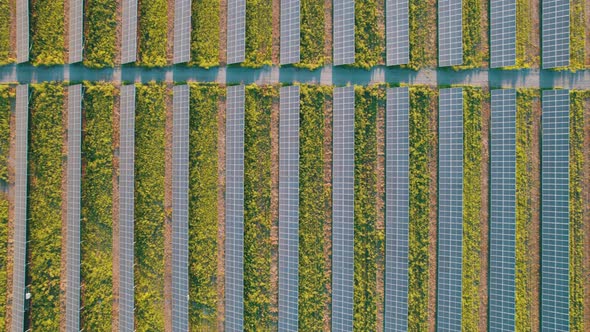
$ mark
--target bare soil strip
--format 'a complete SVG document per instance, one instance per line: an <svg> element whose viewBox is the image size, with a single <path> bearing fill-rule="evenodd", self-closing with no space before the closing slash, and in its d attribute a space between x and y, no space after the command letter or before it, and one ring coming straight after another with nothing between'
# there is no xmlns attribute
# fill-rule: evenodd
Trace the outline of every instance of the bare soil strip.
<svg viewBox="0 0 590 332"><path fill-rule="evenodd" d="M584 158L582 192L582 200L584 208L583 214L584 234L584 248L585 256L583 262L585 280L584 287L584 326L586 329L590 328L590 153L584 153ZM590 151L590 99L587 99L585 103L584 114L584 141L583 149L585 152ZM587 8L590 8L590 2L587 2Z"/></svg>
<svg viewBox="0 0 590 332"><path fill-rule="evenodd" d="M531 291L531 325L533 331L539 331L540 327L540 231L540 186L541 182L540 161L541 120L541 101L537 97L533 102L532 136L531 149L528 158L531 162L531 172L530 174L532 179L531 202L532 215L529 241L530 265L531 269L529 272Z"/></svg>
<svg viewBox="0 0 590 332"><path fill-rule="evenodd" d="M377 110L376 125L376 139L377 145L376 149L377 153L376 178L376 233L379 234L377 247L378 249L376 261L376 307L377 311L376 318L376 332L383 332L384 294L385 248L385 244L379 239L384 238L385 228L385 175L385 105L381 102Z"/></svg>
<svg viewBox="0 0 590 332"><path fill-rule="evenodd" d="M219 44L219 61L221 66L226 65L227 61L227 56L226 52L227 44L227 0L220 0L220 34L219 39L220 37Z"/></svg>
<svg viewBox="0 0 590 332"><path fill-rule="evenodd" d="M480 216L481 244L480 245L480 276L479 295L480 299L479 314L479 331L486 331L488 324L487 320L488 302L488 284L489 230L489 173L490 151L489 141L490 135L490 104L488 99L485 99L482 104L482 142L481 175L481 196L482 202Z"/></svg>
<svg viewBox="0 0 590 332"><path fill-rule="evenodd" d="M324 10L325 34L324 49L325 63L332 63L332 41L333 37L332 32L333 21L332 12L332 0L324 0Z"/></svg>
<svg viewBox="0 0 590 332"><path fill-rule="evenodd" d="M324 185L328 194L327 195L327 205L325 211L324 240L325 274L328 281L326 289L327 293L327 300L324 310L324 331L327 332L331 331L331 285L332 275L331 271L332 267L332 196L331 194L332 190L332 102L331 98L325 102L324 107Z"/></svg>
<svg viewBox="0 0 590 332"><path fill-rule="evenodd" d="M438 142L438 98L434 97L431 104L430 129L432 136L431 149L429 157L430 182L429 193L430 197L429 216L429 238L430 244L428 249L429 253L428 262L429 277L428 282L428 328L430 332L435 332L436 322L436 304L437 272L437 242L438 208Z"/></svg>
<svg viewBox="0 0 590 332"><path fill-rule="evenodd" d="M225 277L224 262L225 220L225 146L226 148L225 134L226 130L225 125L225 118L226 110L225 97L221 97L218 102L218 139L217 143L218 153L218 194L217 198L218 204L218 232L217 239L218 249L217 282L218 301L217 302L217 331L223 331L224 323L224 311L225 307L224 296L224 281Z"/></svg>
<svg viewBox="0 0 590 332"><path fill-rule="evenodd" d="M172 331L172 241L172 164L173 142L173 110L172 95L167 93L166 97L165 150L165 185L164 206L165 210L164 231L164 283L164 325L166 331ZM170 83L167 91L171 92L173 87Z"/></svg>
<svg viewBox="0 0 590 332"><path fill-rule="evenodd" d="M112 324L112 332L118 331L119 322L118 318L119 282L119 199L119 183L118 179L120 159L119 157L120 137L120 96L117 94L114 99L113 120L113 151L115 151L113 158L113 172L112 176L113 194L112 200L113 204L112 217L113 223L112 227L113 237L112 256L113 254L113 295Z"/></svg>
<svg viewBox="0 0 590 332"><path fill-rule="evenodd" d="M67 250L67 170L68 148L68 139L67 135L68 131L68 87L64 85L64 99L62 115L62 168L61 191L61 219L62 223L61 228L62 237L61 242L60 278L60 292L59 301L60 313L59 317L60 323L60 330L66 332L66 317L65 313L66 307L67 271L67 261L68 257Z"/></svg>
<svg viewBox="0 0 590 332"><path fill-rule="evenodd" d="M272 14L273 18L272 23L273 21L272 30L272 50L271 55L273 65L278 65L280 62L280 0L272 0Z"/></svg>
<svg viewBox="0 0 590 332"><path fill-rule="evenodd" d="M271 140L271 197L270 206L271 222L270 237L271 247L270 286L271 298L270 296L271 307L270 311L273 316L273 328L277 330L278 312L278 265L279 211L279 104L279 96L273 98L271 113L271 126L270 130Z"/></svg>

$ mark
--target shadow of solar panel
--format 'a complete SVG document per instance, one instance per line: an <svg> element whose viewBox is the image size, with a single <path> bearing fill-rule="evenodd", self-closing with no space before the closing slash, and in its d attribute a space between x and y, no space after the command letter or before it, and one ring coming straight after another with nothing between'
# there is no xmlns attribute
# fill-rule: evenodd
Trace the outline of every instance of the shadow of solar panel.
<svg viewBox="0 0 590 332"><path fill-rule="evenodd" d="M354 63L355 59L355 9L354 0L333 0L333 25L333 49L334 65L344 65Z"/></svg>
<svg viewBox="0 0 590 332"><path fill-rule="evenodd" d="M542 94L542 155L541 166L542 170L541 207L541 325L546 331L569 331L569 325L569 197L569 104L569 90L544 90Z"/></svg>
<svg viewBox="0 0 590 332"><path fill-rule="evenodd" d="M490 208L490 220L489 289L489 331L514 331L515 327L515 245L516 235L515 230L516 222L515 218L516 208L515 198L516 189L516 92L513 88L504 90L491 90L491 115Z"/></svg>
<svg viewBox="0 0 590 332"><path fill-rule="evenodd" d="M542 0L542 68L552 68L569 66L570 54L569 46L570 38L570 4L569 0Z"/></svg>
<svg viewBox="0 0 590 332"><path fill-rule="evenodd" d="M462 303L462 280L463 196L463 99L462 88L440 89L439 110L439 191L438 204L439 208L438 227L438 256L437 305L437 331L461 331Z"/></svg>
<svg viewBox="0 0 590 332"><path fill-rule="evenodd" d="M245 58L245 25L246 5L245 0L228 0L227 5L228 5L227 24L227 64L234 64L243 62Z"/></svg>
<svg viewBox="0 0 590 332"><path fill-rule="evenodd" d="M227 87L226 134L226 183L225 204L226 222L225 231L226 235L225 244L225 331L243 331L243 295L244 217L244 134L245 108L245 89L243 85L231 86Z"/></svg>
<svg viewBox="0 0 590 332"><path fill-rule="evenodd" d="M386 176L385 224L386 230L385 279L384 331L408 331L408 271L409 183L409 92L407 87L387 89L386 122L386 164L385 168Z"/></svg>
<svg viewBox="0 0 590 332"><path fill-rule="evenodd" d="M16 62L19 63L29 62L29 0L17 0L16 17L16 55L17 57Z"/></svg>
<svg viewBox="0 0 590 332"><path fill-rule="evenodd" d="M121 53L121 64L131 63L136 61L137 49L137 18L138 13L137 0L123 0L122 5L122 30Z"/></svg>
<svg viewBox="0 0 590 332"><path fill-rule="evenodd" d="M440 0L438 3L438 30L439 52L439 67L451 66L460 65L463 63L462 35L462 0Z"/></svg>
<svg viewBox="0 0 590 332"><path fill-rule="evenodd" d="M279 158L279 291L278 306L279 312L278 331L298 331L298 290L299 282L298 278L299 254L298 248L299 242L299 118L299 110L300 90L298 85L280 88Z"/></svg>
<svg viewBox="0 0 590 332"><path fill-rule="evenodd" d="M355 94L354 87L334 88L333 129L333 189L332 198L333 202L332 257L332 331L352 331L353 327L354 240L354 126Z"/></svg>
<svg viewBox="0 0 590 332"><path fill-rule="evenodd" d="M135 85L130 85L121 86L120 107L120 154L119 193L119 302L119 331L134 331L134 182L135 106Z"/></svg>
<svg viewBox="0 0 590 332"><path fill-rule="evenodd" d="M495 68L511 66L515 66L516 52L516 48L515 44L516 38L516 0L491 0L490 5L490 41L491 45L490 50L491 68Z"/></svg>
<svg viewBox="0 0 590 332"><path fill-rule="evenodd" d="M300 0L281 0L280 34L280 64L289 64L298 63L300 60Z"/></svg>
<svg viewBox="0 0 590 332"><path fill-rule="evenodd" d="M16 100L15 123L16 127L15 148L15 171L14 204L13 265L13 270L11 326L11 331L24 331L25 313L26 274L27 228L27 185L28 181L27 174L28 165L27 161L28 141L28 100L29 96L28 85L18 85L16 88Z"/></svg>
<svg viewBox="0 0 590 332"><path fill-rule="evenodd" d="M69 64L80 62L83 60L83 0L70 0L69 5L69 37L68 35L69 43Z"/></svg>
<svg viewBox="0 0 590 332"><path fill-rule="evenodd" d="M175 0L174 4L175 6L174 38L174 51L173 60L174 64L189 62L190 58L190 46L191 24L191 0Z"/></svg>
<svg viewBox="0 0 590 332"><path fill-rule="evenodd" d="M409 17L408 19L409 7L408 0L386 0L386 35L387 57L387 66L392 66L406 64L409 62Z"/></svg>

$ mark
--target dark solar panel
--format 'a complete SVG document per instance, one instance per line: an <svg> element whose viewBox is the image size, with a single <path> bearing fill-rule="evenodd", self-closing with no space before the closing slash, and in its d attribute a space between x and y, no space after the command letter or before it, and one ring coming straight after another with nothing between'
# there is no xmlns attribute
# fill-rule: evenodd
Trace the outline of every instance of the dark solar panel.
<svg viewBox="0 0 590 332"><path fill-rule="evenodd" d="M16 55L17 57L16 62L19 63L29 62L29 0L17 0L16 7Z"/></svg>
<svg viewBox="0 0 590 332"><path fill-rule="evenodd" d="M570 0L542 0L542 59L543 68L552 68L569 66L570 54Z"/></svg>
<svg viewBox="0 0 590 332"><path fill-rule="evenodd" d="M569 331L569 325L569 181L569 107L570 103L568 90L545 90L542 94L542 157L541 166L542 170L541 233L541 325L545 331Z"/></svg>
<svg viewBox="0 0 590 332"><path fill-rule="evenodd" d="M390 66L406 64L409 62L409 7L408 0L386 0L386 27L387 65Z"/></svg>
<svg viewBox="0 0 590 332"><path fill-rule="evenodd" d="M333 49L334 65L342 65L354 63L355 59L355 0L334 0L333 3Z"/></svg>
<svg viewBox="0 0 590 332"><path fill-rule="evenodd" d="M408 327L408 258L409 196L409 92L407 87L387 89L386 122L386 163L385 170L386 180L385 221L386 233L385 244L386 248L385 257L385 286L384 331L407 331Z"/></svg>
<svg viewBox="0 0 590 332"><path fill-rule="evenodd" d="M175 0L174 3L175 7L174 38L174 57L173 62L175 64L188 62L190 59L190 48L191 26L191 0Z"/></svg>
<svg viewBox="0 0 590 332"><path fill-rule="evenodd" d="M280 22L281 26L280 30L280 64L290 64L300 62L300 0L281 0L281 13Z"/></svg>
<svg viewBox="0 0 590 332"><path fill-rule="evenodd" d="M490 67L494 68L511 66L515 66L516 52L516 0L491 0L490 5L490 41L491 45L490 50L490 54L491 62Z"/></svg>
<svg viewBox="0 0 590 332"><path fill-rule="evenodd" d="M246 5L246 0L228 0L227 5L227 64L234 64L243 62L245 58L245 27Z"/></svg>
<svg viewBox="0 0 590 332"><path fill-rule="evenodd" d="M122 30L121 53L121 64L131 63L136 61L137 49L137 36L138 0L122 0Z"/></svg>
<svg viewBox="0 0 590 332"><path fill-rule="evenodd" d="M462 287L462 280L463 198L463 99L462 88L440 89L439 110L439 190L438 251L437 311L437 331L461 331Z"/></svg>
<svg viewBox="0 0 590 332"><path fill-rule="evenodd" d="M516 92L513 88L504 90L491 90L491 140L490 147L491 151L490 172L490 221L489 288L489 331L515 331L515 242L516 238L515 227L516 223L515 219L516 207L515 202L516 184Z"/></svg>
<svg viewBox="0 0 590 332"><path fill-rule="evenodd" d="M83 54L83 0L69 0L69 37L68 35L69 42L69 63L74 63L81 62Z"/></svg>
<svg viewBox="0 0 590 332"><path fill-rule="evenodd" d="M438 3L438 30L439 52L439 66L443 67L448 66L460 65L463 63L462 34L462 0L440 0Z"/></svg>

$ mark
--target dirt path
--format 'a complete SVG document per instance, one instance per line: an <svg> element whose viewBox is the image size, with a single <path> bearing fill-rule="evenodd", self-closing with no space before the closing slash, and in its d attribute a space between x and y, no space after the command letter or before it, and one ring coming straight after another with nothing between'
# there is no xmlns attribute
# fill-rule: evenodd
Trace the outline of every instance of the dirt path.
<svg viewBox="0 0 590 332"><path fill-rule="evenodd" d="M119 288L119 203L119 184L118 180L119 168L120 126L120 96L117 94L114 99L113 120L113 151L115 151L113 158L113 171L112 175L113 195L112 225L113 239L112 253L113 255L113 295L112 324L112 332L118 331L118 310Z"/></svg>
<svg viewBox="0 0 590 332"><path fill-rule="evenodd" d="M271 226L270 232L271 254L270 281L270 293L271 313L274 317L273 321L273 328L277 329L276 324L278 320L278 266L279 214L279 108L280 102L278 96L273 99L271 111L271 126L270 130L271 142L271 199L270 204Z"/></svg>
<svg viewBox="0 0 590 332"><path fill-rule="evenodd" d="M64 59L65 63L69 63L69 40L70 34L69 27L70 21L69 12L70 4L70 0L64 0Z"/></svg>
<svg viewBox="0 0 590 332"><path fill-rule="evenodd" d="M532 189L530 194L532 215L530 228L529 245L529 251L530 267L529 276L531 291L531 324L533 331L539 331L540 327L540 232L540 185L541 181L540 164L541 117L541 103L540 98L536 98L533 102L532 137L531 148L529 159L531 163L531 179Z"/></svg>
<svg viewBox="0 0 590 332"><path fill-rule="evenodd" d="M325 211L324 240L325 276L328 281L326 289L327 293L326 302L324 309L324 331L327 332L331 331L331 280L332 275L331 271L332 267L332 196L331 194L332 190L332 101L330 97L326 97L327 99L324 105L324 144L323 148L324 152L324 185L327 198L326 201L327 205Z"/></svg>
<svg viewBox="0 0 590 332"><path fill-rule="evenodd" d="M115 61L116 65L121 63L121 58L122 36L122 1L124 0L116 0L116 6L117 4L116 13L116 30L115 57Z"/></svg>
<svg viewBox="0 0 590 332"><path fill-rule="evenodd" d="M164 298L164 325L166 331L172 331L172 241L172 164L173 142L173 107L171 91L172 91L172 84L168 84L166 97L165 150L165 187L164 204L165 212L164 235Z"/></svg>
<svg viewBox="0 0 590 332"><path fill-rule="evenodd" d="M16 136L15 132L16 124L15 113L11 111L10 122L10 138L8 164L8 193L7 197L9 203L7 233L8 237L7 248L7 257L6 261L7 265L7 290L6 294L7 298L6 305L6 326L11 326L12 299L14 252L14 200L15 178Z"/></svg>
<svg viewBox="0 0 590 332"><path fill-rule="evenodd" d="M480 275L479 296L480 300L479 313L479 331L486 331L488 324L487 320L488 304L488 273L489 235L489 176L490 148L489 144L490 132L490 104L489 99L485 99L482 105L482 130L481 175L481 196L482 202L480 216L481 244L480 245Z"/></svg>
<svg viewBox="0 0 590 332"><path fill-rule="evenodd" d="M60 330L66 332L66 317L65 312L66 308L67 270L67 261L68 257L67 252L67 222L67 173L68 139L67 135L68 131L68 96L69 92L66 85L64 88L64 99L62 115L62 168L61 191L61 237L61 249L60 272L60 295L59 299L60 313L59 317L60 323Z"/></svg>
<svg viewBox="0 0 590 332"><path fill-rule="evenodd" d="M227 0L220 0L220 23L219 58L220 65L222 66L226 65L227 61L227 55L226 51L227 45Z"/></svg>
<svg viewBox="0 0 590 332"><path fill-rule="evenodd" d="M9 0L10 14L10 23L9 32L10 36L9 39L10 45L9 58L13 58L16 59L16 0Z"/></svg>
<svg viewBox="0 0 590 332"><path fill-rule="evenodd" d="M379 239L385 239L385 161L385 105L383 100L378 107L376 121L376 139L377 145L376 150L377 154L376 177L376 224L375 228L379 241L377 245L378 251L376 261L376 307L377 311L376 318L376 328L377 332L383 332L384 294L385 248L385 242Z"/></svg>
<svg viewBox="0 0 590 332"><path fill-rule="evenodd" d="M218 102L218 136L217 140L218 162L218 194L217 198L218 206L218 231L217 235L218 253L217 276L217 290L218 294L217 309L217 330L222 332L224 325L224 311L225 307L224 296L224 282L225 276L224 263L225 223L225 146L226 148L225 134L226 130L225 125L225 120L226 108L225 97L221 97Z"/></svg>
<svg viewBox="0 0 590 332"><path fill-rule="evenodd" d="M586 1L585 4L585 25L586 29L585 34L585 62L586 66L590 66L590 1ZM590 324L590 321L587 322ZM590 326L590 325L586 325L586 326Z"/></svg>
<svg viewBox="0 0 590 332"><path fill-rule="evenodd" d="M584 286L584 325L587 330L590 326L590 154L585 152L583 163L582 203L584 208L583 213L584 235L585 239L584 244L584 248L585 256L583 261L585 281ZM585 103L584 114L584 141L583 150L587 152L590 151L590 99L587 99Z"/></svg>
<svg viewBox="0 0 590 332"><path fill-rule="evenodd" d="M541 63L540 57L541 53L540 43L541 43L540 19L541 15L540 8L540 0L529 0L530 2L531 25L530 46L526 51L529 59L532 59L533 68L539 68Z"/></svg>
<svg viewBox="0 0 590 332"><path fill-rule="evenodd" d="M487 68L489 67L489 59L490 61L489 50L490 47L489 42L489 23L490 25L489 18L489 4L490 6L489 0L480 0L480 7L481 15L482 19L480 20L481 28L481 43L479 49L484 55L482 62L482 67Z"/></svg>
<svg viewBox="0 0 590 332"><path fill-rule="evenodd" d="M272 0L272 14L273 18L272 31L272 63L277 66L280 62L280 0Z"/></svg>
<svg viewBox="0 0 590 332"><path fill-rule="evenodd" d="M173 61L173 56L174 34L174 30L175 8L175 0L168 0L167 15L167 63L172 65Z"/></svg>
<svg viewBox="0 0 590 332"><path fill-rule="evenodd" d="M438 98L434 97L430 107L431 111L430 120L430 129L432 136L432 140L431 144L432 148L428 157L429 161L430 180L429 193L429 231L428 266L429 275L428 280L428 327L429 331L434 332L436 323L436 299L437 277L437 238L438 204L438 138Z"/></svg>
<svg viewBox="0 0 590 332"><path fill-rule="evenodd" d="M333 24L332 15L332 0L324 0L324 19L325 25L324 29L325 33L324 48L325 63L332 63L332 38L333 40L332 29Z"/></svg>

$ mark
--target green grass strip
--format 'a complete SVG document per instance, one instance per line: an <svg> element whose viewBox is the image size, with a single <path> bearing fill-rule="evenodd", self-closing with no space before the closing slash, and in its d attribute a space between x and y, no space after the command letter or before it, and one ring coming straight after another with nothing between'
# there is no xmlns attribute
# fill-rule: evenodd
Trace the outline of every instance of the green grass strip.
<svg viewBox="0 0 590 332"><path fill-rule="evenodd" d="M191 60L190 64L205 68L209 68L219 65L220 25L220 0L192 0L192 13L191 20L192 24L191 39Z"/></svg>
<svg viewBox="0 0 590 332"><path fill-rule="evenodd" d="M84 115L85 119L84 136L82 142L82 153L85 172L82 177L81 244L82 263L81 268L81 277L83 282L82 295L82 304L85 310L81 310L81 319L85 330L94 331L111 331L113 291L113 255L112 251L113 225L113 114L115 89L113 85L105 83L86 83L84 95Z"/></svg>
<svg viewBox="0 0 590 332"><path fill-rule="evenodd" d="M409 189L410 194L409 201L409 257L408 330L415 331L428 331L429 264L429 238L430 184L429 155L433 148L432 144L433 134L429 128L432 103L436 97L436 91L428 87L422 86L415 86L410 88L409 131L410 150Z"/></svg>
<svg viewBox="0 0 590 332"><path fill-rule="evenodd" d="M486 56L485 52L483 51L484 47L482 39L482 26L483 22L482 13L482 0L462 0L463 24L463 65L459 66L462 69L477 68L483 66L483 61Z"/></svg>
<svg viewBox="0 0 590 332"><path fill-rule="evenodd" d="M14 61L14 59L11 55L10 29L11 27L11 0L0 0L0 65L4 65L10 63Z"/></svg>
<svg viewBox="0 0 590 332"><path fill-rule="evenodd" d="M167 50L168 0L141 0L139 3L139 45L138 64L142 66L151 67L162 67L167 65Z"/></svg>
<svg viewBox="0 0 590 332"><path fill-rule="evenodd" d="M271 222L271 144L270 127L272 100L278 92L272 87L260 87L251 85L246 87L245 116L244 172L244 329L251 331L271 331L276 318L271 307L271 241L270 236Z"/></svg>
<svg viewBox="0 0 590 332"><path fill-rule="evenodd" d="M463 258L462 305L462 331L477 331L479 327L480 296L479 295L481 264L480 260L482 239L481 234L481 222L480 213L482 206L481 177L482 173L482 104L486 96L481 88L464 87L464 158L463 181Z"/></svg>
<svg viewBox="0 0 590 332"><path fill-rule="evenodd" d="M218 124L217 120L218 110L218 102L225 91L216 85L194 84L190 86L190 101L191 105L190 122L189 187L189 272L191 276L189 280L189 295L190 301L189 314L192 331L213 331L216 327L218 294L217 287L219 280L217 280L218 248L217 236L218 228L218 203L217 199L218 161Z"/></svg>
<svg viewBox="0 0 590 332"><path fill-rule="evenodd" d="M325 62L324 50L325 34L324 2L316 0L301 0L300 17L301 17L300 46L300 62L294 66L312 70L321 67Z"/></svg>
<svg viewBox="0 0 590 332"><path fill-rule="evenodd" d="M431 40L436 35L436 25L437 19L436 12L436 1L424 0L409 0L409 30L410 62L407 67L416 70L424 67L436 65L436 59L437 55L436 48L436 42L433 46Z"/></svg>
<svg viewBox="0 0 590 332"><path fill-rule="evenodd" d="M585 10L586 0L570 0L570 54L571 52L570 61L570 69L575 70L581 70L586 68L585 62L586 24Z"/></svg>
<svg viewBox="0 0 590 332"><path fill-rule="evenodd" d="M117 32L117 22L116 18L117 12L117 2L112 0L87 0L85 4L86 15L85 16L85 36L84 65L91 68L97 68L112 67L115 65Z"/></svg>
<svg viewBox="0 0 590 332"><path fill-rule="evenodd" d="M49 83L32 85L30 129L29 164L29 244L28 242L30 260L28 266L30 281L31 304L30 315L32 330L49 331L58 331L60 324L60 283L62 207L62 167L63 157L62 150L64 134L62 116L64 101L64 89L61 84Z"/></svg>
<svg viewBox="0 0 590 332"><path fill-rule="evenodd" d="M520 68L530 68L536 61L537 56L532 58L527 54L527 51L533 48L532 35L532 9L529 0L516 0L516 63L515 67Z"/></svg>
<svg viewBox="0 0 590 332"><path fill-rule="evenodd" d="M324 255L324 226L327 221L325 212L329 207L329 200L330 190L324 184L324 111L326 101L331 95L331 88L314 85L302 85L300 89L300 178L299 187L300 191L299 212L299 327L301 331L319 331L323 330L324 308L329 295L327 289L330 280L326 275L326 263Z"/></svg>
<svg viewBox="0 0 590 332"><path fill-rule="evenodd" d="M245 60L242 65L245 67L258 68L267 65L272 65L272 35L273 23L272 0L246 0L246 45Z"/></svg>
<svg viewBox="0 0 590 332"><path fill-rule="evenodd" d="M365 0L355 2L355 61L354 66L365 69L369 69L383 62L385 45L384 30L383 32L378 23L383 22L384 18L383 4L379 1L375 0Z"/></svg>
<svg viewBox="0 0 590 332"><path fill-rule="evenodd" d="M64 0L36 0L31 2L31 13L30 28L31 48L30 55L32 64L36 66L39 65L57 65L64 64L65 49L64 32Z"/></svg>
<svg viewBox="0 0 590 332"><path fill-rule="evenodd" d="M10 140L10 127L11 105L11 100L14 96L14 94L8 85L0 85L0 182L8 182L8 164Z"/></svg>
<svg viewBox="0 0 590 332"><path fill-rule="evenodd" d="M136 287L135 292L137 331L164 331L164 228L165 216L164 203L165 181L165 154L166 88L164 84L151 83L144 85L137 85L137 91L135 143L135 280Z"/></svg>
<svg viewBox="0 0 590 332"><path fill-rule="evenodd" d="M11 100L13 94L7 84L0 87L0 182L7 183L8 179L8 155L10 143L10 130ZM7 259L8 229L8 216L9 208L7 196L4 194L0 196L0 240L4 244L0 246L0 289L7 290ZM7 296L6 290L0 296L0 312L6 312ZM0 315L0 328L7 329L5 325L5 315Z"/></svg>

